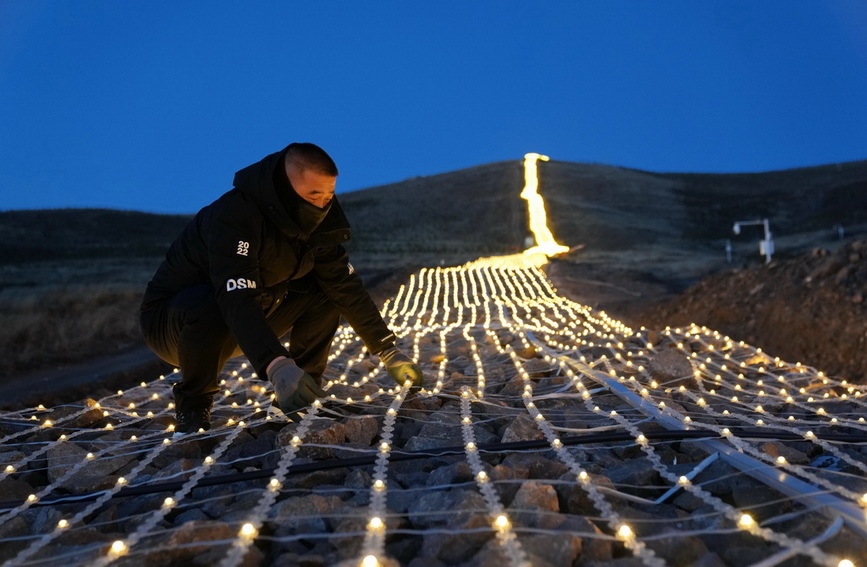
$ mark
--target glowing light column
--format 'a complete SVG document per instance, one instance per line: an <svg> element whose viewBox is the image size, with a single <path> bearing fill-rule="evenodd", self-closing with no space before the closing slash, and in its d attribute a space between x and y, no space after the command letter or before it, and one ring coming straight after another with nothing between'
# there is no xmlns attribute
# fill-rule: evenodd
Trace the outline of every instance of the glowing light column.
<svg viewBox="0 0 867 567"><path fill-rule="evenodd" d="M540 254L548 257L570 251L568 247L558 244L547 225L547 216L544 201L538 192L538 175L537 160L548 161L549 157L536 153L527 153L524 158L524 166L525 186L520 196L528 202L528 206L530 229L534 236L537 245L524 251L524 255L535 255Z"/></svg>

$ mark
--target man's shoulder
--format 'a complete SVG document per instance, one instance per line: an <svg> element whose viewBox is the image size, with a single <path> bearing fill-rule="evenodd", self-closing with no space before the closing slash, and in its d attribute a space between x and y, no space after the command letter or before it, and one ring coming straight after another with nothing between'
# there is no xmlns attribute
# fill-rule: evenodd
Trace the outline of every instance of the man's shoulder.
<svg viewBox="0 0 867 567"><path fill-rule="evenodd" d="M204 214L214 218L223 219L236 219L253 221L262 215L255 201L243 192L237 189L231 189L218 198L209 205L202 209L200 214Z"/></svg>

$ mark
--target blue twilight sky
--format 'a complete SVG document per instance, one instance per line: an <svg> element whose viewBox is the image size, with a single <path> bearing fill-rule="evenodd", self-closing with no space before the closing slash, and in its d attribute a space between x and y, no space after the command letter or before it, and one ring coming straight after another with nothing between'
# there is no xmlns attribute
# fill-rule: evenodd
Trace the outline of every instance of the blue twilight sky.
<svg viewBox="0 0 867 567"><path fill-rule="evenodd" d="M748 172L867 159L867 4L862 0L664 0L359 2L104 0L0 0L0 210L27 208L100 207L191 214L230 188L233 172L294 141L314 141L331 153L341 170L337 191L349 191L501 160L520 160L527 151L543 152L556 160L603 163L656 171Z"/></svg>

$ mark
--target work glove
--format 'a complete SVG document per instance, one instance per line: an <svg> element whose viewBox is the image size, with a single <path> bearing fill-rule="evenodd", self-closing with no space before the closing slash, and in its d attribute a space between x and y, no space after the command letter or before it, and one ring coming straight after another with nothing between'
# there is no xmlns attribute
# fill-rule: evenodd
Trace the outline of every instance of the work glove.
<svg viewBox="0 0 867 567"><path fill-rule="evenodd" d="M418 365L395 346L392 346L379 353L380 360L385 364L387 372L394 379L396 383L402 386L407 380L412 380L412 387L419 388L422 386L423 375L421 369Z"/></svg>
<svg viewBox="0 0 867 567"><path fill-rule="evenodd" d="M314 378L297 366L291 358L283 358L272 363L268 370L268 377L273 386L276 396L277 405L287 416L313 403L318 397L327 396Z"/></svg>

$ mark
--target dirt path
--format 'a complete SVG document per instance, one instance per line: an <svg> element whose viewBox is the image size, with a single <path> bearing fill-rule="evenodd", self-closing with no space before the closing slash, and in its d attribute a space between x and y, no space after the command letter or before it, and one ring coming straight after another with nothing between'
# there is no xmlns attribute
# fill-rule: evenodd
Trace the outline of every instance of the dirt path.
<svg viewBox="0 0 867 567"><path fill-rule="evenodd" d="M8 375L0 385L0 409L12 410L42 404L48 407L80 400L87 397L100 398L125 388L133 386L143 381L153 380L156 376L173 371L171 366L160 360L145 346L128 348L116 354L74 364L41 370L26 374Z"/></svg>

